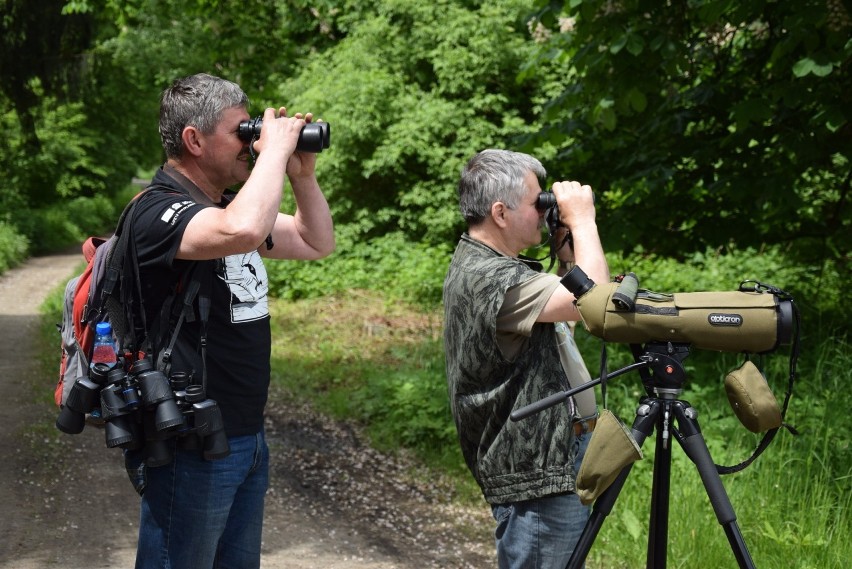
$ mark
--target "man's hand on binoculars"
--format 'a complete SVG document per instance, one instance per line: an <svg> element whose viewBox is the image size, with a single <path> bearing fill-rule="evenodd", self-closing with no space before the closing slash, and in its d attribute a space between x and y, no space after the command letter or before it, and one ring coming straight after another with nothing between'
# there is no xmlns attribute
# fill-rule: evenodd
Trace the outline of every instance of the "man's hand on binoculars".
<svg viewBox="0 0 852 569"><path fill-rule="evenodd" d="M577 181L563 181L554 183L552 189L557 201L560 215L560 222L574 232L582 225L590 224L594 225L595 221L594 195L590 186Z"/></svg>
<svg viewBox="0 0 852 569"><path fill-rule="evenodd" d="M311 178L315 176L315 169L317 158L317 153L296 150L290 155L286 170L287 175L292 179L297 178ZM312 113L307 113L304 117L305 124L309 124L314 121ZM296 113L294 118L303 118L301 113Z"/></svg>
<svg viewBox="0 0 852 569"><path fill-rule="evenodd" d="M280 107L277 112L274 108L268 108L264 111L263 120L263 127L257 140L253 142L253 149L256 154L264 153L269 156L274 154L283 161L288 159L295 151L301 130L307 122L300 113L293 117L287 117L286 107Z"/></svg>

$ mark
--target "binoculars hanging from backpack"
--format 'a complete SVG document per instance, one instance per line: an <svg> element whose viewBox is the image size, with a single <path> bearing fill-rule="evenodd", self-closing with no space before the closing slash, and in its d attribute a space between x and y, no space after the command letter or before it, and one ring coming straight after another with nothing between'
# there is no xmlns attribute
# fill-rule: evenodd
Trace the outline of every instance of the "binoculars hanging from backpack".
<svg viewBox="0 0 852 569"><path fill-rule="evenodd" d="M206 461L227 457L230 451L219 407L215 401L207 398L202 385L191 385L191 377L183 373L176 373L168 378L154 366L148 357L133 362L128 373L120 364L112 368L103 364L94 364L87 375L79 377L74 383L56 421L57 429L69 434L78 434L83 431L87 420L104 427L107 448L145 449L145 461L148 466L159 466L172 461L174 445L167 442L177 437L183 449L199 449Z"/></svg>

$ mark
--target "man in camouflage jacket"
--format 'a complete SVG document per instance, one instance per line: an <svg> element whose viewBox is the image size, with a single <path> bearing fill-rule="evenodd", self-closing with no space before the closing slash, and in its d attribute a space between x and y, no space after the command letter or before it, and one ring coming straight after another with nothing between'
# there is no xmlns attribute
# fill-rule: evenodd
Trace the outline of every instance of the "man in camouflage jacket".
<svg viewBox="0 0 852 569"><path fill-rule="evenodd" d="M451 406L464 458L498 521L495 533L499 568L564 568L589 515L574 493L579 439L593 427L596 410L591 389L518 422L508 419L513 411L589 379L570 334L564 335L565 323L581 319L572 295L560 283L560 276L543 272L540 264L520 257L522 250L540 244L544 213L537 206L545 171L540 162L531 156L504 150L486 150L473 157L463 169L459 185L460 209L469 229L459 241L444 283L446 365ZM589 186L573 181L553 184L562 230L556 236L559 244L568 230L574 244L558 248L561 275L569 262L575 262L596 282L608 282L609 274L596 226L593 193Z"/></svg>

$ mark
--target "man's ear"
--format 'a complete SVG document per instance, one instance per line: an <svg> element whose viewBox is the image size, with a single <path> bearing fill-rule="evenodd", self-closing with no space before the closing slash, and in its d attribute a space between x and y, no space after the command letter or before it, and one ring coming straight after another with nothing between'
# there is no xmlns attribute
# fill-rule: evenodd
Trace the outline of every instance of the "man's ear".
<svg viewBox="0 0 852 569"><path fill-rule="evenodd" d="M193 126L188 126L183 129L182 138L185 151L191 155L198 156L202 153L202 146L201 135L197 128Z"/></svg>
<svg viewBox="0 0 852 569"><path fill-rule="evenodd" d="M497 226L503 228L506 226L507 220L507 213L508 207L502 202L498 201L493 203L490 210L491 216Z"/></svg>

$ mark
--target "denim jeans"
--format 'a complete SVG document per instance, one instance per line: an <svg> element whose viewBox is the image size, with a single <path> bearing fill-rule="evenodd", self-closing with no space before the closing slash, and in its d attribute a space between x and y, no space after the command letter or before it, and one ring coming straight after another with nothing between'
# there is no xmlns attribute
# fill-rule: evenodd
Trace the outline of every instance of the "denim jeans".
<svg viewBox="0 0 852 569"><path fill-rule="evenodd" d="M491 506L496 523L495 537L499 569L565 569L576 544L588 520L590 509L582 504L575 493L548 496L537 499ZM578 450L574 468L578 473L591 433L575 438Z"/></svg>
<svg viewBox="0 0 852 569"><path fill-rule="evenodd" d="M142 497L139 539L137 550L136 569L247 569L259 567L264 501L269 479L269 454L263 432L251 436L229 437L230 455L224 459L204 460L198 451L175 449L175 459L167 465L145 468L146 487Z"/></svg>

